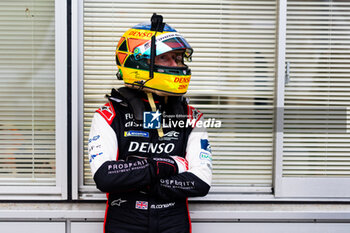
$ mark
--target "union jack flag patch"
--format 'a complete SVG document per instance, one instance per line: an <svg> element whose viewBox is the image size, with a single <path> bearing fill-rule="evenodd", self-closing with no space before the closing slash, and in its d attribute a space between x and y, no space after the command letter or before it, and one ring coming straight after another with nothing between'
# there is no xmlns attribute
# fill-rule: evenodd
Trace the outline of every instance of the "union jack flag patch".
<svg viewBox="0 0 350 233"><path fill-rule="evenodd" d="M136 201L136 205L135 208L138 209L142 209L147 210L148 208L148 202L146 201Z"/></svg>

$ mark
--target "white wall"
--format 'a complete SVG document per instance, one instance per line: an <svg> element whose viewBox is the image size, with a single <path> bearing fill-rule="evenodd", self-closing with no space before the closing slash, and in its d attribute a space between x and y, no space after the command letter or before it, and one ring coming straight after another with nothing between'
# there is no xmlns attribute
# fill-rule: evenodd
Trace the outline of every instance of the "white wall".
<svg viewBox="0 0 350 233"><path fill-rule="evenodd" d="M350 233L350 204L292 204L274 203L270 204L252 203L197 203L190 203L190 210L192 221L193 233L214 233L218 232L223 233L299 233ZM0 203L0 232L3 233L77 233L102 233L105 203Z"/></svg>

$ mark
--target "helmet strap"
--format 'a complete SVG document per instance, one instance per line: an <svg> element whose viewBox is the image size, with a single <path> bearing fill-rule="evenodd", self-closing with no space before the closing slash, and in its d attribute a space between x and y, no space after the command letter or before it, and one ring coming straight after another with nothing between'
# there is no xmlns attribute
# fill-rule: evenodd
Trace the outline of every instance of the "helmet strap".
<svg viewBox="0 0 350 233"><path fill-rule="evenodd" d="M149 75L149 77L151 80L154 76L154 67L156 52L156 36L157 32L163 32L165 24L164 22L163 24L163 17L162 15L158 15L155 13L154 13L151 18L151 31L155 31L155 33L151 38L151 51Z"/></svg>
<svg viewBox="0 0 350 233"><path fill-rule="evenodd" d="M153 94L149 92L147 92L148 101L149 101L152 111L155 112L157 111L153 96ZM158 133L159 138L160 137L163 137L164 135L164 133L162 127L161 127L157 129Z"/></svg>
<svg viewBox="0 0 350 233"><path fill-rule="evenodd" d="M149 73L149 77L151 80L154 76L154 67L156 52L156 47L155 40L157 32L155 32L155 33L151 38L151 51L150 64Z"/></svg>

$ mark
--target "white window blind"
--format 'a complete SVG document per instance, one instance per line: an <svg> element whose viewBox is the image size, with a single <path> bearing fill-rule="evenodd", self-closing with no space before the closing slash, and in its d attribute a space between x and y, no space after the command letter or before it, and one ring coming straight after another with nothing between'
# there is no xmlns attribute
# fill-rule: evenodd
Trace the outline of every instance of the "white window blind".
<svg viewBox="0 0 350 233"><path fill-rule="evenodd" d="M350 1L340 1L336 0L322 1L318 0L298 1L287 1L287 25L286 48L286 61L290 63L290 82L286 85L285 94L284 135L282 181L281 196L292 196L349 197L350 171L350 137L347 131L347 108L350 102Z"/></svg>
<svg viewBox="0 0 350 233"><path fill-rule="evenodd" d="M52 0L10 0L12 1L0 1L0 117L0 199L51 199L64 198L65 194L63 190L65 186L62 181L66 176L65 164L66 158L66 130L67 120L65 114L67 106L66 99L66 35L65 4L56 2ZM65 26L59 26L55 23L58 17L63 17L60 22ZM59 99L56 95L58 87L61 91ZM56 53L58 45L60 50Z"/></svg>
<svg viewBox="0 0 350 233"><path fill-rule="evenodd" d="M164 15L164 21L178 30L188 41L194 49L193 62L189 64L192 70L191 84L187 96L191 97L191 104L204 113L207 118L214 118L223 122L221 129L208 129L213 152L213 178L214 190L227 191L270 192L272 184L273 131L274 109L273 111L274 94L276 23L276 1L264 0L259 1L189 0L162 1L158 0L146 1L84 0L84 52L84 171L82 181L85 186L94 186L90 171L87 154L87 140L92 116L95 110L105 102L104 96L112 87L117 88L123 85L116 79L115 46L124 32L129 28L141 22L148 21L154 12Z"/></svg>
<svg viewBox="0 0 350 233"><path fill-rule="evenodd" d="M0 143L1 147L0 154L0 184L15 184L30 185L39 183L49 185L55 184L55 74L55 43L54 1L0 1L0 72L1 76L0 93Z"/></svg>

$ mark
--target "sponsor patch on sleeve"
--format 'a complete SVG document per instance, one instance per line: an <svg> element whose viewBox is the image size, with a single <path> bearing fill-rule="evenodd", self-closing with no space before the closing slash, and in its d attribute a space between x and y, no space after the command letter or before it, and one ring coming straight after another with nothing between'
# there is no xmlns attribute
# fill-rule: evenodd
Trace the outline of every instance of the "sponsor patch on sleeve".
<svg viewBox="0 0 350 233"><path fill-rule="evenodd" d="M212 162L212 157L210 153L207 153L204 152L200 153L200 159L203 160L207 160L211 162Z"/></svg>
<svg viewBox="0 0 350 233"><path fill-rule="evenodd" d="M109 102L107 103L99 109L97 111L108 123L110 126L116 114L115 113L112 103Z"/></svg>
<svg viewBox="0 0 350 233"><path fill-rule="evenodd" d="M212 159L211 148L208 140L206 139L201 139L200 144L201 142L201 151L199 155L199 159L202 161L201 164L205 164L210 168L208 169L212 169Z"/></svg>
<svg viewBox="0 0 350 233"><path fill-rule="evenodd" d="M91 139L90 137L88 143L92 143L91 142L99 140L100 136L101 135L94 135Z"/></svg>
<svg viewBox="0 0 350 233"><path fill-rule="evenodd" d="M204 113L202 113L195 108L189 105L188 106L188 117L190 121L195 121L195 124L199 121L203 114Z"/></svg>
<svg viewBox="0 0 350 233"><path fill-rule="evenodd" d="M103 152L99 152L101 153L93 154L91 155L89 160L89 164L90 163L98 156L103 154Z"/></svg>
<svg viewBox="0 0 350 233"><path fill-rule="evenodd" d="M206 139L201 139L201 149L202 149L210 153L211 153L211 147L208 140Z"/></svg>

